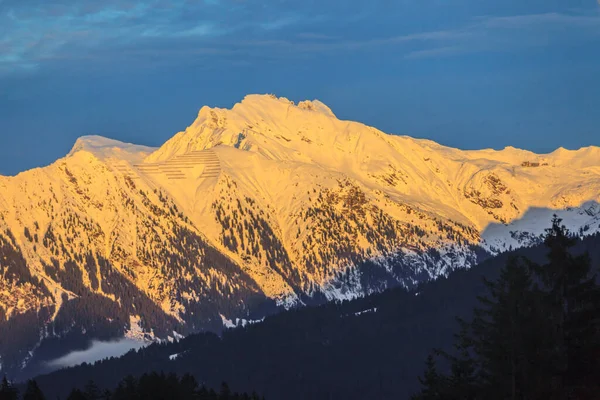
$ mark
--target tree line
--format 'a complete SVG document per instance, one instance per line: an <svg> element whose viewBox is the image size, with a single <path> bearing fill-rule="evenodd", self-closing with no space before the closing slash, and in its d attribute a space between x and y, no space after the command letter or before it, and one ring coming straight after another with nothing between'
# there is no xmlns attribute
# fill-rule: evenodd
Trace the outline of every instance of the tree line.
<svg viewBox="0 0 600 400"><path fill-rule="evenodd" d="M265 400L253 391L253 394L232 392L227 383L223 382L218 392L213 389L208 389L204 385L200 385L192 375L186 374L180 378L172 373L168 374L154 372L142 375L139 379L129 376L123 379L113 391L100 389L94 381L90 381L82 388L74 388L66 398L66 400ZM28 380L21 396L17 387L11 384L5 376L0 384L0 400L46 400L47 398L35 380Z"/></svg>

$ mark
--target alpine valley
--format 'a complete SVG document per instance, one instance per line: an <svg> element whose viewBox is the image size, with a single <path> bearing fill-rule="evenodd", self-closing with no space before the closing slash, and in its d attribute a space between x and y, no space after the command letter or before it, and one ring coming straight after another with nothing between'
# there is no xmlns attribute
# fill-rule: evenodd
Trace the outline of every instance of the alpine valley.
<svg viewBox="0 0 600 400"><path fill-rule="evenodd" d="M582 236L600 232L600 147L587 147L573 152L562 148L544 156L517 149L465 151L442 146L432 141L388 134L356 122L339 120L327 106L317 100L297 103L270 95L250 95L231 109L202 108L193 124L158 148L131 145L97 136L80 137L69 154L51 165L0 179L0 360L3 371L25 377L43 371L45 362L86 346L90 340L111 340L125 337L141 341L168 340L202 330L219 331L226 327L254 322L281 309L359 297L395 286L411 288L460 268L468 268L487 257L519 247L537 244L553 214L559 215L570 230Z"/></svg>

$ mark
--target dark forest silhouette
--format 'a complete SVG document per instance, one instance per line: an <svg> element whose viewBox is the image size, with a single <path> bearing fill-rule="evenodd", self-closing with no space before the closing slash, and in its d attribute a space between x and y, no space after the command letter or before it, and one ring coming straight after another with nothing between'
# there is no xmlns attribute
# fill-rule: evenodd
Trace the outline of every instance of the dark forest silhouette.
<svg viewBox="0 0 600 400"><path fill-rule="evenodd" d="M94 381L89 381L81 388L73 388L65 400L265 400L256 393L249 394L232 392L227 383L223 382L218 392L200 385L192 375L186 374L179 378L175 374L152 373L142 375L139 379L127 375L114 390L101 390ZM43 400L47 399L35 380L27 381L23 394L19 397L19 390L4 377L0 386L0 400Z"/></svg>
<svg viewBox="0 0 600 400"><path fill-rule="evenodd" d="M470 321L459 319L460 331L456 336L453 353L438 349L434 353L451 365L448 373L439 373L433 354L427 358L425 375L420 379L424 389L412 399L417 400L445 399L449 400L504 399L597 399L600 395L600 286L591 271L591 259L586 253L575 256L569 251L577 242L561 224L561 220L555 217L545 235L544 244L547 249L547 262L541 265L525 258L510 258L496 281L485 281L487 295L478 297L479 304Z"/></svg>

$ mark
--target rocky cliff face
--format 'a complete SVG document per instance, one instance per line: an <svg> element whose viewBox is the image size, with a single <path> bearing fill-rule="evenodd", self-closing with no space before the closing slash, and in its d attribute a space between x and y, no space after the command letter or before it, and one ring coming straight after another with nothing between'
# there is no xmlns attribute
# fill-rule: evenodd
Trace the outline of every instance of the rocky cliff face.
<svg viewBox="0 0 600 400"><path fill-rule="evenodd" d="M558 213L577 235L600 231L600 148L591 147L575 151L561 150L541 156L519 149L464 151L445 147L430 141L389 135L358 123L338 120L328 107L317 101L294 104L283 98L252 95L229 110L202 108L195 123L157 149L132 145L98 137L81 137L68 156L49 166L0 179L0 359L5 369L12 370L31 365L32 359L56 356L59 351L51 343L79 343L90 337L109 338L125 335L140 338L167 338L202 329L218 330L226 320L259 318L276 309L331 299L352 298L400 284L407 287L474 264L482 250L494 253L537 242L553 213Z"/></svg>

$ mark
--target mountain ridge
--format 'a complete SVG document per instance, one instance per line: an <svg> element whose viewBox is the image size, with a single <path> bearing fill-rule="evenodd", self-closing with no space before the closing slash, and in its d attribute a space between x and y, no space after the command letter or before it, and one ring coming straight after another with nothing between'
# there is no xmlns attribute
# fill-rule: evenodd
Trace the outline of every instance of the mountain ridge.
<svg viewBox="0 0 600 400"><path fill-rule="evenodd" d="M9 369L28 364L32 352L54 337L66 337L82 331L89 337L134 335L163 339L204 329L221 330L225 320L258 319L275 310L330 300L355 298L394 286L415 287L419 282L447 275L451 270L473 266L483 253L492 254L537 243L552 212L560 215L574 233L586 235L600 231L600 148L590 147L577 151L559 150L543 156L510 147L501 151L453 149L428 140L388 135L364 124L339 120L327 106L317 100L297 103L269 95L250 95L229 110L203 107L193 123L157 149L94 136L80 137L69 154L46 167L30 170L13 177L0 177L0 256L7 261L0 276L0 329L30 332L15 342L0 340L0 362Z"/></svg>

